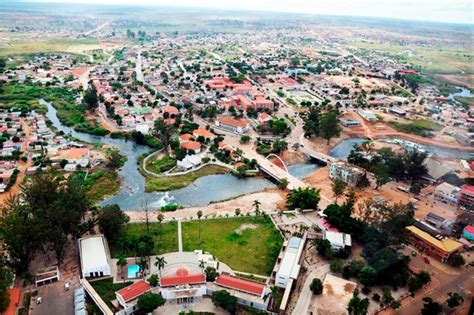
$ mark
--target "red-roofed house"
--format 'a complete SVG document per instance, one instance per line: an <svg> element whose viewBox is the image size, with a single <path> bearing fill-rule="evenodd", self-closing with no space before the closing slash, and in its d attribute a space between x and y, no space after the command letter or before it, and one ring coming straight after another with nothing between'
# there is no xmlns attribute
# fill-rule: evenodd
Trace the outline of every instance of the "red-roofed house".
<svg viewBox="0 0 474 315"><path fill-rule="evenodd" d="M241 134L248 131L249 129L249 124L247 120L245 119L235 119L229 116L223 116L215 121L215 125L222 128L230 131L233 132Z"/></svg>
<svg viewBox="0 0 474 315"><path fill-rule="evenodd" d="M8 292L10 297L10 301L9 305L3 314L6 315L14 315L16 314L16 310L19 305L21 292L20 289L16 288L10 288L12 289L7 289Z"/></svg>
<svg viewBox="0 0 474 315"><path fill-rule="evenodd" d="M188 270L184 268L181 268L177 270L175 275L171 276L165 276L160 279L160 287L168 287L182 285L204 284L206 281L204 274L189 274Z"/></svg>
<svg viewBox="0 0 474 315"><path fill-rule="evenodd" d="M185 141L187 142L182 142L180 143L180 147L184 149L194 151L194 153L200 153L201 151L201 145L199 142L195 141Z"/></svg>
<svg viewBox="0 0 474 315"><path fill-rule="evenodd" d="M170 117L174 115L176 115L180 112L179 111L176 107L170 105L166 105L164 108L164 113L170 114L169 115Z"/></svg>
<svg viewBox="0 0 474 315"><path fill-rule="evenodd" d="M216 136L211 132L203 128L199 128L193 131L193 136L197 138L200 136L204 137L206 139L213 140Z"/></svg>
<svg viewBox="0 0 474 315"><path fill-rule="evenodd" d="M205 275L201 273L190 274L186 268L178 268L174 275L161 277L160 282L162 296L169 302L179 304L187 304L194 303L197 298L201 298L207 294L207 289Z"/></svg>
<svg viewBox="0 0 474 315"><path fill-rule="evenodd" d="M261 283L243 279L233 276L226 274L221 274L216 280L216 284L223 287L228 288L247 293L259 296L263 298L265 290L265 285Z"/></svg>
<svg viewBox="0 0 474 315"><path fill-rule="evenodd" d="M194 140L194 136L190 134L182 134L184 135L180 135L179 138L180 143L182 143Z"/></svg>
<svg viewBox="0 0 474 315"><path fill-rule="evenodd" d="M134 283L116 292L115 291L116 297L120 305L126 310L134 308L134 303L130 303L135 300L141 295L151 290L150 286L145 280L141 280Z"/></svg>

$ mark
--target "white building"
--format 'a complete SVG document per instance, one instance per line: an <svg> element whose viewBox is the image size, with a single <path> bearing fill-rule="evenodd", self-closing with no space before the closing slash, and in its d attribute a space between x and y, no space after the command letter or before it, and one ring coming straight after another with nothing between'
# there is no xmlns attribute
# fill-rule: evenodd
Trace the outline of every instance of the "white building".
<svg viewBox="0 0 474 315"><path fill-rule="evenodd" d="M330 164L330 171L329 175L331 179L335 180L337 179L341 180L347 184L352 187L357 187L364 174L362 170L356 167L346 163L342 162L335 162Z"/></svg>
<svg viewBox="0 0 474 315"><path fill-rule="evenodd" d="M82 275L84 277L100 277L107 276L111 275L110 258L105 238L103 235L96 235L94 236L86 237L78 240Z"/></svg>
<svg viewBox="0 0 474 315"><path fill-rule="evenodd" d="M284 254L284 255L275 278L275 286L282 288L286 288L287 284L290 279L297 279L300 270L300 266L299 262L304 245L303 239L296 237L291 237L288 241Z"/></svg>
<svg viewBox="0 0 474 315"><path fill-rule="evenodd" d="M436 187L434 193L434 197L438 200L445 203L452 204L457 204L459 196L460 190L460 188L445 182Z"/></svg>
<svg viewBox="0 0 474 315"><path fill-rule="evenodd" d="M325 230L324 233L323 237L330 242L332 250L341 250L352 246L351 237L351 235L349 234L342 233Z"/></svg>

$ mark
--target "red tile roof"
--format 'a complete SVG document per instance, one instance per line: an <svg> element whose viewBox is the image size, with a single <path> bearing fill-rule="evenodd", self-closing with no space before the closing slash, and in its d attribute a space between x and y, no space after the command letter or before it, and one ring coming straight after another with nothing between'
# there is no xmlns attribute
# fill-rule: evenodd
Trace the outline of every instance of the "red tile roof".
<svg viewBox="0 0 474 315"><path fill-rule="evenodd" d="M224 274L222 274L217 278L216 283L218 285L232 289L252 294L261 296L264 291L265 285L252 281L246 280L236 277Z"/></svg>
<svg viewBox="0 0 474 315"><path fill-rule="evenodd" d="M203 136L205 138L213 138L215 135L209 131L205 129L201 128L199 128L193 131L193 133L194 136Z"/></svg>
<svg viewBox="0 0 474 315"><path fill-rule="evenodd" d="M7 289L7 290L10 296L10 303L8 307L3 314L6 315L15 315L16 313L16 308L18 307L20 300L20 296L21 292L20 289L16 288Z"/></svg>
<svg viewBox="0 0 474 315"><path fill-rule="evenodd" d="M143 294L149 291L151 288L149 284L143 280L136 282L131 285L124 288L116 292L117 294L121 295L125 302L127 302L134 299Z"/></svg>
<svg viewBox="0 0 474 315"><path fill-rule="evenodd" d="M245 128L248 124L247 120L243 119L234 119L228 116L224 116L220 118L219 117L218 121L223 124L232 126L237 127Z"/></svg>
<svg viewBox="0 0 474 315"><path fill-rule="evenodd" d="M189 141L187 142L183 142L179 145L183 148L187 150L194 150L192 151L200 150L201 148L201 144L199 142L193 141Z"/></svg>
<svg viewBox="0 0 474 315"><path fill-rule="evenodd" d="M461 189L463 193L474 194L474 186L468 185L464 185L460 187L462 188Z"/></svg>
<svg viewBox="0 0 474 315"><path fill-rule="evenodd" d="M205 276L202 274L189 274L187 270L183 268L176 270L176 275L174 276L162 277L160 280L160 286L162 287L166 287L179 285L190 284L196 284L205 283Z"/></svg>

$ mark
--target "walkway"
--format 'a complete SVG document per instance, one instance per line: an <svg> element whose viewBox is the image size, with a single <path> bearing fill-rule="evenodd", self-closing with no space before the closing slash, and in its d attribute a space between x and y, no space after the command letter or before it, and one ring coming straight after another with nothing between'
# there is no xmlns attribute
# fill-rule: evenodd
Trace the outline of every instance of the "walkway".
<svg viewBox="0 0 474 315"><path fill-rule="evenodd" d="M176 221L178 222L178 250L179 252L183 252L182 237L182 229L181 220Z"/></svg>
<svg viewBox="0 0 474 315"><path fill-rule="evenodd" d="M329 272L330 268L330 264L326 264L310 272L304 284L299 296L296 304L291 314L296 315L308 314L311 301L313 294L310 289L310 284L314 278L318 278L323 282L325 275Z"/></svg>

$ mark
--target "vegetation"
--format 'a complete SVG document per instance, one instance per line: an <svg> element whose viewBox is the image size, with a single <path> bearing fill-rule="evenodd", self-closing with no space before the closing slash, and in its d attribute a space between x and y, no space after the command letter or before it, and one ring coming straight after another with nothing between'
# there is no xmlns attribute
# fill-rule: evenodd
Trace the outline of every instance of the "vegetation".
<svg viewBox="0 0 474 315"><path fill-rule="evenodd" d="M432 121L420 119L418 120L413 120L408 123L402 123L394 121L389 122L390 126L399 131L413 134L425 137L432 137L434 131L439 131L442 127L442 126Z"/></svg>
<svg viewBox="0 0 474 315"><path fill-rule="evenodd" d="M314 278L311 283L310 286L310 290L311 290L313 294L318 295L322 294L323 290L323 285L320 279L316 278Z"/></svg>
<svg viewBox="0 0 474 315"><path fill-rule="evenodd" d="M464 260L463 256L457 253L453 254L448 258L448 264L454 267L460 267L464 265L465 264L465 260Z"/></svg>
<svg viewBox="0 0 474 315"><path fill-rule="evenodd" d="M113 195L118 192L120 185L117 173L110 171L99 170L88 174L86 178L86 172L81 171L73 173L71 176L71 180L77 184L83 186L86 191L86 195L91 203L95 203L101 201L107 196Z"/></svg>
<svg viewBox="0 0 474 315"><path fill-rule="evenodd" d="M448 294L448 298L446 301L447 305L451 308L454 308L459 306L463 304L464 303L464 299L462 295L456 292L449 292Z"/></svg>
<svg viewBox="0 0 474 315"><path fill-rule="evenodd" d="M318 204L320 200L320 190L315 190L317 189L306 187L308 188L301 188L295 189L290 192L287 197L286 204L288 209L303 209L301 210L310 209L318 209Z"/></svg>
<svg viewBox="0 0 474 315"><path fill-rule="evenodd" d="M182 224L183 240L183 247L185 251L191 251L197 249L208 251L235 270L262 275L266 275L270 274L280 250L283 241L281 236L269 218L265 216L259 216L255 217L244 217L196 221L185 222ZM202 225L201 229L201 240L199 240L199 225Z"/></svg>
<svg viewBox="0 0 474 315"><path fill-rule="evenodd" d="M236 313L237 302L237 298L233 296L228 292L224 290L219 290L221 291L215 291L213 292L211 297L212 301L215 306L221 307L227 311L232 315Z"/></svg>
<svg viewBox="0 0 474 315"><path fill-rule="evenodd" d="M10 301L10 296L7 290L12 284L13 282L13 278L14 276L10 269L6 267L3 257L0 257L0 312L3 312L2 313L6 310L9 305Z"/></svg>
<svg viewBox="0 0 474 315"><path fill-rule="evenodd" d="M350 315L363 315L367 314L369 305L370 303L368 299L366 298L362 299L358 296L359 294L357 288L354 292L353 296L349 303L347 307L347 310Z"/></svg>
<svg viewBox="0 0 474 315"><path fill-rule="evenodd" d="M183 175L168 177L163 176L158 178L146 177L146 191L166 191L179 189L185 187L189 185L197 179L201 177L210 175L219 174L225 174L231 171L225 168L215 165L207 165L196 171L188 173Z"/></svg>
<svg viewBox="0 0 474 315"><path fill-rule="evenodd" d="M158 294L150 292L147 292L139 296L138 300L137 305L139 309L140 310L145 313L149 313L153 312L156 308L165 304L165 301L161 294Z"/></svg>
<svg viewBox="0 0 474 315"><path fill-rule="evenodd" d="M424 304L420 314L423 315L437 315L442 314L443 310L442 305L436 302L430 297L425 297L424 299L423 297Z"/></svg>
<svg viewBox="0 0 474 315"><path fill-rule="evenodd" d="M163 146L164 151L166 155L169 155L169 149L171 138L175 131L175 129L173 125L168 124L162 119L158 119L154 121L153 135L156 137L160 140Z"/></svg>
<svg viewBox="0 0 474 315"><path fill-rule="evenodd" d="M174 167L176 166L177 160L172 157L167 155L160 159L149 159L146 166L147 170L148 170L154 173L159 174L168 171Z"/></svg>
<svg viewBox="0 0 474 315"><path fill-rule="evenodd" d="M129 282L113 283L113 278L110 278L91 282L91 285L97 293L104 301L109 307L114 308L111 302L112 300L116 299L115 292L119 290L132 284L134 282Z"/></svg>
<svg viewBox="0 0 474 315"><path fill-rule="evenodd" d="M338 111L330 110L322 114L319 106L311 106L306 114L303 118L304 122L303 128L306 136L318 136L323 138L327 140L328 145L330 140L335 137L339 137L341 130L338 120Z"/></svg>
<svg viewBox="0 0 474 315"><path fill-rule="evenodd" d="M129 221L129 217L123 212L121 210L119 206L114 204L115 205L104 206L100 211L97 218L99 227L101 231L108 240L109 244L112 244L116 242L125 225Z"/></svg>

